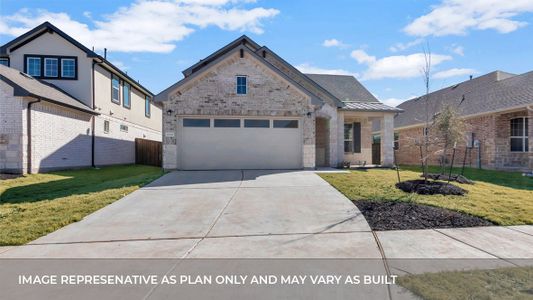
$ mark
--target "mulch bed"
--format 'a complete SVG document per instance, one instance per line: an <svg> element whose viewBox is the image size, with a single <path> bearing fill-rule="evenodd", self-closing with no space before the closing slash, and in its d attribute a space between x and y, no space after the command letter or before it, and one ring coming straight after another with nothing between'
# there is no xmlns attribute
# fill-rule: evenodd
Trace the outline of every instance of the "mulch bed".
<svg viewBox="0 0 533 300"><path fill-rule="evenodd" d="M429 179L447 181L449 180L464 184L474 184L474 181L471 180L459 174L452 174L451 177L448 175L432 173L427 173ZM424 174L421 174L420 177L424 177Z"/></svg>
<svg viewBox="0 0 533 300"><path fill-rule="evenodd" d="M391 201L379 201L357 200L353 202L359 209L365 217L371 228L378 231L387 230L423 229L442 228L453 228L466 227L489 226L494 225L492 222L470 215L442 208L411 203Z"/></svg>
<svg viewBox="0 0 533 300"><path fill-rule="evenodd" d="M423 180L410 180L408 181L403 181L396 184L396 187L400 189L405 192L412 193L416 193L426 195L442 194L443 195L464 195L467 191L455 185L444 182L434 181L428 180L427 182Z"/></svg>

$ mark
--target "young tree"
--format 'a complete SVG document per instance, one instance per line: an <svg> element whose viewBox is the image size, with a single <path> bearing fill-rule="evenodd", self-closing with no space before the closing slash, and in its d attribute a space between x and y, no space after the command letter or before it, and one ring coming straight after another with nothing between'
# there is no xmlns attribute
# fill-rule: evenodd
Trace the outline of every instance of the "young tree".
<svg viewBox="0 0 533 300"><path fill-rule="evenodd" d="M444 105L436 116L433 124L437 135L437 139L439 144L443 146L441 154L441 163L442 173L444 174L445 169L445 165L449 147L454 146L458 143L464 141L465 124L461 118L460 120L458 113L454 107L450 105Z"/></svg>
<svg viewBox="0 0 533 300"><path fill-rule="evenodd" d="M430 105L429 98L430 90L431 68L431 53L430 48L428 43L427 46L423 49L424 59L424 64L421 70L423 76L425 88L424 105L425 118L424 122L425 126L423 130L423 139L420 146L422 170L423 172L425 183L428 179L428 162L429 158L430 136L429 138L430 130Z"/></svg>

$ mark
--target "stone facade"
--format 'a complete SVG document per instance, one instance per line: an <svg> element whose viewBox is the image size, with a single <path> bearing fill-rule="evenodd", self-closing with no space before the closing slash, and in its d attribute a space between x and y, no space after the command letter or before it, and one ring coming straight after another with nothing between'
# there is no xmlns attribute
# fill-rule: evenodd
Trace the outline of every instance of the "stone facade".
<svg viewBox="0 0 533 300"><path fill-rule="evenodd" d="M164 111L172 110L172 115L163 114L163 147L164 151L163 164L165 169L179 169L177 156L178 152L178 118L182 116L258 116L281 117L298 117L302 119L303 137L303 166L312 169L315 165L315 120L314 107L310 102L310 97L297 88L290 82L280 76L255 58L246 53L242 59L236 52L188 82L175 91L171 93L168 100L164 102ZM248 78L248 93L244 95L236 95L235 76L245 74Z"/></svg>
<svg viewBox="0 0 533 300"><path fill-rule="evenodd" d="M479 148L471 148L466 153L466 137L464 142L457 145L456 153L454 161L454 165L460 166L465 161L467 166L472 167L480 167L489 169L522 170L533 169L533 162L532 139L529 137L529 152L510 152L510 120L519 117L529 117L529 136L531 136L533 115L533 111L524 109L524 110L506 113L497 113L465 118L466 132L468 136L469 132L474 134L474 139L479 141ZM399 148L396 152L397 163L413 165L420 164L420 150L414 141L422 139L422 125L410 128L398 130L399 136ZM435 165L439 164L439 155L432 155L429 163ZM435 146L430 148L430 153L434 153L443 147ZM446 159L451 161L451 150Z"/></svg>
<svg viewBox="0 0 533 300"><path fill-rule="evenodd" d="M13 97L13 88L2 81L0 81L0 165L0 172L21 173L25 165L24 154L25 144L24 146L23 130L26 118L24 112L24 102L17 97Z"/></svg>

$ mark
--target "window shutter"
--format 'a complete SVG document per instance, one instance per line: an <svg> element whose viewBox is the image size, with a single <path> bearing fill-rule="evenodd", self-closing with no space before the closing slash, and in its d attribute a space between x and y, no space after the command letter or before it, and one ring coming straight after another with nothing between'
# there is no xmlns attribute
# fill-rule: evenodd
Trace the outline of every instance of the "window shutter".
<svg viewBox="0 0 533 300"><path fill-rule="evenodd" d="M361 153L361 123L357 122L353 124L353 143L354 147L353 148L355 153Z"/></svg>

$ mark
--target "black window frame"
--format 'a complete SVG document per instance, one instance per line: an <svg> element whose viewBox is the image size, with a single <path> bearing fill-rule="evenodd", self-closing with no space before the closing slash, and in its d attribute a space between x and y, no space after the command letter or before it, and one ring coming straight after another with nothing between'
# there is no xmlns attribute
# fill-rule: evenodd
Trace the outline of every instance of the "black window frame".
<svg viewBox="0 0 533 300"><path fill-rule="evenodd" d="M210 119L206 118L183 118L182 123L184 128L185 127L204 128L209 128L211 127L211 123Z"/></svg>
<svg viewBox="0 0 533 300"><path fill-rule="evenodd" d="M122 91L121 95L122 99L122 104L124 108L131 109L131 101L132 89L131 84L128 83L124 81L122 85ZM126 86L128 86L128 91L127 95L128 99L128 105L126 105L125 96L126 95L125 90Z"/></svg>
<svg viewBox="0 0 533 300"><path fill-rule="evenodd" d="M0 57L0 64L5 66L10 67L10 58L8 57ZM8 63L6 64L2 64L1 61L5 61Z"/></svg>
<svg viewBox="0 0 533 300"><path fill-rule="evenodd" d="M111 76L111 102L116 104L119 105L121 104L120 93L121 80L120 77L112 73ZM116 79L118 83L117 92L117 97L115 100L113 94L115 88L113 84L113 83L115 79Z"/></svg>
<svg viewBox="0 0 533 300"><path fill-rule="evenodd" d="M356 153L360 154L361 152L361 142L362 144L361 135L361 123L359 122L354 122L352 123L346 123L344 124L344 128L345 132L343 136L344 144L344 152L347 153ZM352 139L346 139L346 127L350 126L351 130L351 134L349 131L350 138ZM346 151L346 142L351 142L351 151Z"/></svg>
<svg viewBox="0 0 533 300"><path fill-rule="evenodd" d="M281 129L298 129L300 125L299 122L299 120L295 119L274 119L273 121L272 128ZM279 126L281 125L280 122L286 122L285 125L286 126ZM292 122L296 122L296 126L295 127L290 125L291 124L295 124Z"/></svg>
<svg viewBox="0 0 533 300"><path fill-rule="evenodd" d="M510 152L517 153L525 153L529 152L529 121L528 117L517 117L509 120L510 131L509 134L509 147ZM521 128L518 128L520 135L515 135L516 128L513 128L513 122L521 119ZM521 150L513 149L513 140L519 140L521 143Z"/></svg>
<svg viewBox="0 0 533 300"><path fill-rule="evenodd" d="M110 122L108 120L104 120L104 133L107 133L105 134L109 133L110 129Z"/></svg>
<svg viewBox="0 0 533 300"><path fill-rule="evenodd" d="M129 127L128 126L124 124L120 124L119 127L120 131L123 132L127 132L129 131Z"/></svg>
<svg viewBox="0 0 533 300"><path fill-rule="evenodd" d="M28 74L35 78L41 79L62 80L78 80L78 57L76 56L47 55L36 54L24 54L24 73ZM75 77L64 77L62 73L62 59L67 59L74 60L75 68L74 67ZM58 60L57 69L57 77L51 76L46 76L45 71L45 58L56 59ZM28 69L28 58L36 58L40 60L40 75L36 76L29 74Z"/></svg>

